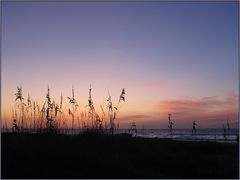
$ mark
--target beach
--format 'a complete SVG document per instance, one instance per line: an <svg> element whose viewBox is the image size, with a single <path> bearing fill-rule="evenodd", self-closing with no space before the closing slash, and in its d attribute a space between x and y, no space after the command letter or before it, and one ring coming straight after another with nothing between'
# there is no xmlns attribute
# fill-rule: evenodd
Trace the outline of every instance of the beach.
<svg viewBox="0 0 240 180"><path fill-rule="evenodd" d="M239 144L211 142L179 141L168 139L133 137L121 135L113 136L88 133L80 135L72 136L60 134L42 134L20 133L1 133L2 141L1 140L2 149L1 153L2 161L2 166L1 173L3 179L16 178L98 178L218 178L223 178L227 179L235 178L239 178Z"/></svg>

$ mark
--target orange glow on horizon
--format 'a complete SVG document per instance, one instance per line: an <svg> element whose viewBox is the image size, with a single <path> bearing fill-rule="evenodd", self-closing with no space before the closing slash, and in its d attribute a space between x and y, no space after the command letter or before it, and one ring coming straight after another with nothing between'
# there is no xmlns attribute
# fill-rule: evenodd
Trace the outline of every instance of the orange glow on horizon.
<svg viewBox="0 0 240 180"><path fill-rule="evenodd" d="M134 108L137 102L141 102L141 100L129 97L128 95L128 91L126 91L127 95L126 98L126 102L121 102L119 105L119 111L115 122L120 124L121 127L125 128L130 126L131 122L135 121L139 125L145 125L148 127L156 126L161 127L166 127L167 121L167 114L172 112L174 119L179 122L177 126L182 127L193 120L197 120L209 124L216 124L220 123L228 116L232 117L232 122L236 123L238 119L237 114L238 103L237 102L237 94L233 93L227 93L221 99L217 97L207 97L196 99L190 98L178 100L160 100L157 105L156 101L144 102L140 103ZM76 128L82 127L87 124L91 123L91 119L88 117L89 107L87 107L88 97L86 96L81 99L77 93L75 93L79 107L75 113L74 126ZM62 113L60 113L55 117L53 119L65 127L71 127L72 123L72 117L69 113L69 108L71 111L71 105L68 101L67 97L71 97L71 90L68 96L63 98ZM15 96L12 96L12 103L4 104L2 111L2 115L3 121L2 125L6 127L11 127L13 116L12 109L16 109L18 115L20 115L19 102L18 103L14 101ZM107 96L105 98L97 98L93 88L93 101L96 113L102 118L105 125L109 123L108 111L107 108ZM27 126L33 125L33 114L34 112L32 108L27 107L27 101L28 97L24 95L25 111L29 110L25 114L27 121L28 121ZM118 96L112 97L113 102L113 106L117 106L120 92ZM43 109L44 101L38 102L39 109ZM52 98L56 104L60 103L60 95L58 99ZM46 122L46 115L43 113L43 122ZM211 118L216 120L209 122L206 120ZM51 97L55 97L53 92L50 91ZM217 119L222 119L221 121L217 122ZM30 97L33 104L34 100ZM150 104L156 104L155 107ZM204 128L207 125L203 125Z"/></svg>

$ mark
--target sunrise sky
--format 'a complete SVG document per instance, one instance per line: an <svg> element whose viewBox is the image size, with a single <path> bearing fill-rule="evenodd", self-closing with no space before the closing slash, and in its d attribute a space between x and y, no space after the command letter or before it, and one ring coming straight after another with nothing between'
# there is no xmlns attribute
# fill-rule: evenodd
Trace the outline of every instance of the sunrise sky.
<svg viewBox="0 0 240 180"><path fill-rule="evenodd" d="M121 103L118 119L122 128L129 127L134 120L137 125L147 128L167 128L168 120L168 113L171 113L176 128L191 128L193 119L197 122L199 128L221 128L229 115L231 127L238 127L238 6L238 2L205 2L200 2L47 2L2 2L2 67L1 71L2 83L1 87L2 105L2 117L11 126L11 113L18 85L22 86L25 100L29 92L31 98L40 104L44 103L48 85L51 90L51 95L58 103L62 92L64 100L64 110L70 108L66 97L71 96L71 88L74 84L76 98L80 106L80 110L85 110L88 98L88 90L90 83L92 86L92 94L95 107L99 110L100 105L106 106L109 91L116 104L122 89L126 88L126 102Z"/></svg>

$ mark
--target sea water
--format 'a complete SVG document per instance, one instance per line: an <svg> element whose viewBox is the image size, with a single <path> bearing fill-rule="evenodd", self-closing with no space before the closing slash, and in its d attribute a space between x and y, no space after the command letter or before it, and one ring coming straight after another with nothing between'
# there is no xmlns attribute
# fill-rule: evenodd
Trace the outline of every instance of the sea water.
<svg viewBox="0 0 240 180"><path fill-rule="evenodd" d="M136 137L155 138L170 139L186 141L212 141L230 143L237 143L239 135L239 129L235 128L236 129L232 128L224 132L224 130L222 129L197 129L195 133L190 129L173 129L171 133L168 129L137 129L137 133L129 131L129 129L122 129L116 130L115 134L126 133L131 134ZM65 134L78 134L82 132L84 130L78 129L74 129L73 131L69 129L65 130Z"/></svg>
<svg viewBox="0 0 240 180"><path fill-rule="evenodd" d="M168 129L138 129L137 132L136 136L140 137L157 138L164 138L177 140L194 141L208 141L227 142L231 143L237 142L237 140L239 136L239 129L231 129L224 132L223 129L197 129L195 133L190 129L173 129L171 133ZM119 130L123 132L125 131L123 130ZM125 132L127 132L126 129Z"/></svg>
<svg viewBox="0 0 240 180"><path fill-rule="evenodd" d="M137 133L129 131L128 129L122 129L116 130L115 134L126 133L131 134L136 137L155 138L170 139L186 141L212 141L230 143L237 143L238 141L239 133L239 129L235 129L231 128L233 129L227 130L224 133L223 129L197 129L195 133L193 133L191 129L173 129L171 133L168 129L137 129ZM85 130L82 129L60 129L60 133L64 134L75 135L79 134ZM1 129L1 132L12 132L12 129ZM27 132L34 133L36 132L30 129L25 129L24 132Z"/></svg>

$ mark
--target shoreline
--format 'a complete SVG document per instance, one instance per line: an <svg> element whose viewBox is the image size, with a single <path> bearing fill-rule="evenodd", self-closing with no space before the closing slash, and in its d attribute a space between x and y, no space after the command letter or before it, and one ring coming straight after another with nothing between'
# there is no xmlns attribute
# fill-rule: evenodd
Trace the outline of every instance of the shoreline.
<svg viewBox="0 0 240 180"><path fill-rule="evenodd" d="M226 134L225 138L224 135L220 133L221 129L202 129L198 131L201 131L194 134L189 133L190 129L176 129L171 136L167 129L146 129L144 130L149 132L144 134L139 128L140 133L136 135L137 137L146 138L170 139L172 139L178 141L195 141L200 142L198 141L209 142L232 143L237 144L239 141L239 129L235 128L230 134ZM73 136L77 136L87 132L89 131L85 129L74 129L73 133L71 129L60 129L60 132L57 133L67 135ZM127 129L120 129L119 131L115 133L115 135L122 134L127 134L131 135L132 134L127 131ZM39 132L37 132L33 129L25 129L23 133L39 134ZM13 133L11 129L1 129L1 133ZM214 133L216 134L204 132L202 131L213 131L211 130L218 131ZM106 132L105 130L105 134L107 134Z"/></svg>

